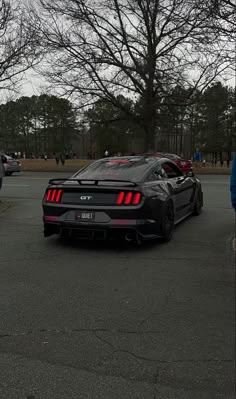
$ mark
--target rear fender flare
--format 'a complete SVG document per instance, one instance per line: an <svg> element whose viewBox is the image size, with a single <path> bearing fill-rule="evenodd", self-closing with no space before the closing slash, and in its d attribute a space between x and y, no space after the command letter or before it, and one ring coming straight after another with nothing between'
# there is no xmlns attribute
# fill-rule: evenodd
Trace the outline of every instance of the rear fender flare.
<svg viewBox="0 0 236 399"><path fill-rule="evenodd" d="M169 197L169 199L168 197L163 205L165 207L168 202L171 202L173 206L174 210L174 213L176 213L176 205L175 201L173 197Z"/></svg>

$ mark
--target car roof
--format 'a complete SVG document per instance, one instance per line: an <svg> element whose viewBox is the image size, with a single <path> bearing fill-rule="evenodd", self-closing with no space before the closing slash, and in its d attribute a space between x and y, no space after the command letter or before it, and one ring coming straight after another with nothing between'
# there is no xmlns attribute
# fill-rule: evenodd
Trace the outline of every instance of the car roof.
<svg viewBox="0 0 236 399"><path fill-rule="evenodd" d="M142 154L142 155L131 156L113 157L108 157L100 159L94 162L76 173L72 178L78 178L78 177L82 180L94 179L95 180L111 180L115 180L139 182L143 182L145 178L156 165L162 160L154 156L147 156ZM114 164L114 165L104 169L102 165L106 166L106 162L108 164ZM117 167L115 166L117 163Z"/></svg>
<svg viewBox="0 0 236 399"><path fill-rule="evenodd" d="M5 156L4 157L9 159L12 158L12 157L3 153L0 153L1 156Z"/></svg>
<svg viewBox="0 0 236 399"><path fill-rule="evenodd" d="M143 160L147 160L149 159L154 162L150 162L150 167L156 164L163 162L169 162L175 165L176 167L176 164L169 158L165 154L157 153L161 156L149 155L149 154L130 156L112 157L108 157L102 158L94 162L105 161L113 161L119 163L119 161L122 162L122 160L127 161Z"/></svg>

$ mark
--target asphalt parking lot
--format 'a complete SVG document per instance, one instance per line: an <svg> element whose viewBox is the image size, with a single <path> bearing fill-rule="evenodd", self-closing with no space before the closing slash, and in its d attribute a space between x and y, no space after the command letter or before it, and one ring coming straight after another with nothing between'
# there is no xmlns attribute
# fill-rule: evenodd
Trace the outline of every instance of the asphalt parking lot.
<svg viewBox="0 0 236 399"><path fill-rule="evenodd" d="M25 173L21 175L5 178L0 197L0 262L0 399L6 399L219 399L230 399L235 397L234 375L235 333L235 255L230 244L235 231L235 218L230 204L228 176L202 176L205 206L201 216L190 218L177 227L172 241L168 244L152 243L137 249L118 245L94 244L64 245L56 238L43 239L41 201L47 181L54 174L36 173Z"/></svg>

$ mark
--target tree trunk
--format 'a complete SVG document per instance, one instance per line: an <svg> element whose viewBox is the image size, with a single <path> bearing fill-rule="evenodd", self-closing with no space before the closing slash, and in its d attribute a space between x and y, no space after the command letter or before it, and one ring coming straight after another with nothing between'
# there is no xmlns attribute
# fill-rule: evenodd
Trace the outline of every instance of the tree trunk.
<svg viewBox="0 0 236 399"><path fill-rule="evenodd" d="M155 149L155 141L156 119L156 115L155 98L153 94L153 86L151 83L149 89L147 89L145 102L144 109L144 129L145 135L144 140L145 138L144 149L146 151L154 151Z"/></svg>

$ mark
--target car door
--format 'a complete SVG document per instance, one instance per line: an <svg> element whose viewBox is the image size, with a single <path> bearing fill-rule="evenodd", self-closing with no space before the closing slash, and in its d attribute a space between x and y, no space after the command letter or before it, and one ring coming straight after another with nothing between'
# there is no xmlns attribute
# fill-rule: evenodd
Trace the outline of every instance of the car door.
<svg viewBox="0 0 236 399"><path fill-rule="evenodd" d="M163 161L162 167L165 172L167 176L166 178L171 185L175 196L176 206L177 217L183 217L187 213L188 213L194 188L192 179L188 177L183 175L179 168L173 162Z"/></svg>

